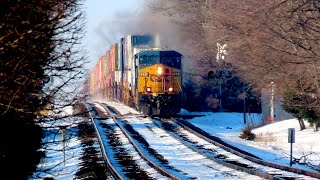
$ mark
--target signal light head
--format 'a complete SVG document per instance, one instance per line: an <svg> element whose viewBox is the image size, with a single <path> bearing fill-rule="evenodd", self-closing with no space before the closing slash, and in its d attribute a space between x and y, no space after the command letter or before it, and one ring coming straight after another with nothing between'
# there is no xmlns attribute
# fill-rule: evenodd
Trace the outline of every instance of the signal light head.
<svg viewBox="0 0 320 180"><path fill-rule="evenodd" d="M173 87L171 87L167 90L170 92L173 92Z"/></svg>
<svg viewBox="0 0 320 180"><path fill-rule="evenodd" d="M147 87L146 90L149 94L151 91L151 87Z"/></svg>
<svg viewBox="0 0 320 180"><path fill-rule="evenodd" d="M214 79L215 73L213 70L210 70L208 73L208 79Z"/></svg>

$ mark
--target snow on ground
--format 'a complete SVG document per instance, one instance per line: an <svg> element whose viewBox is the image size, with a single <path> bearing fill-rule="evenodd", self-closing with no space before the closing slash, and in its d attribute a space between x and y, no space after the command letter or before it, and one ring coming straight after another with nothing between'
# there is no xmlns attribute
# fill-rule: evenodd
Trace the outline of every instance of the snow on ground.
<svg viewBox="0 0 320 180"><path fill-rule="evenodd" d="M253 130L257 137L255 141L244 140L239 137L241 131L249 125L252 126L257 126L262 124L261 114L254 114L246 115L246 125L244 122L244 117L243 113L233 113L201 112L189 112L183 109L180 114L201 114L205 116L194 118L188 121L196 126L213 135L218 137L227 142L241 149L251 153L265 160L284 165L289 166L290 160L290 143L288 143L288 128L295 128L295 142L293 145L293 157L298 158L307 155L306 159L308 162L319 166L320 162L320 143L317 142L320 138L320 132L314 132L312 127L306 122L305 122L308 128L306 130L300 131L299 124L296 119L292 119L280 121L268 124ZM137 113L135 110L117 102L112 102L106 101L109 105L121 110L123 114ZM293 164L292 167L309 170L313 170L308 167L296 164Z"/></svg>
<svg viewBox="0 0 320 180"><path fill-rule="evenodd" d="M50 111L48 112L50 116L63 117L67 116L71 116L73 113L73 107L71 106L63 106L65 107L57 108L56 108L52 111Z"/></svg>
<svg viewBox="0 0 320 180"><path fill-rule="evenodd" d="M315 165L319 165L320 161L319 157L320 153L320 145L317 141L320 137L320 132L314 132L312 127L302 131L300 131L299 124L296 119L292 119L280 121L268 124L253 130L253 132L257 137L255 141L250 141L239 138L242 130L249 124L258 125L262 123L261 119L257 114L253 114L249 119L251 118L247 124L244 124L243 119L243 114L239 113L202 113L207 116L192 119L190 122L198 127L215 136L219 137L225 141L241 149L251 153L265 160L284 165L289 166L290 160L290 143L288 143L288 128L295 128L295 142L293 145L293 158L299 158L307 154L307 161ZM310 170L311 169L300 165L294 164L293 167L306 169Z"/></svg>
<svg viewBox="0 0 320 180"><path fill-rule="evenodd" d="M67 117L53 117L44 119L40 122L39 123L40 126L44 128L53 129L59 129L63 127L72 127L76 126L80 123L86 121L81 117L71 117L65 116ZM89 121L88 119L87 121Z"/></svg>
<svg viewBox="0 0 320 180"><path fill-rule="evenodd" d="M45 132L46 137L43 140L47 145L40 150L45 152L45 158L42 159L40 163L37 167L37 171L33 173L33 175L28 179L42 179L50 177L63 180L74 179L75 174L80 167L82 162L80 159L83 151L82 149L80 140L76 137L71 138L65 141L65 145L61 140L61 131L52 129Z"/></svg>
<svg viewBox="0 0 320 180"><path fill-rule="evenodd" d="M103 121L104 124L108 124L109 126L113 126L115 133L121 142L123 146L126 150L128 152L130 152L130 154L133 158L137 164L137 165L141 167L141 171L142 170L149 173L150 177L154 179L167 179L167 178L158 172L157 172L148 164L142 159L140 157L138 153L134 148L132 144L129 141L123 133L122 135L121 129L114 124L113 120L108 119ZM108 157L112 157L116 156L117 151L113 151L112 148L108 148L110 147L108 142L109 140L107 136L106 137L105 129L101 128L101 121L99 120L95 120L95 124L97 124L97 128L99 132L100 135L101 133L101 138L105 147L105 149L107 152ZM117 164L115 168L122 174L124 174L123 170L116 161L119 161L116 159L109 159L110 163L113 164Z"/></svg>
<svg viewBox="0 0 320 180"><path fill-rule="evenodd" d="M293 145L293 157L298 158L307 155L307 160L311 163L315 165L320 165L320 145L318 141L320 138L320 132L314 132L313 128L306 122L304 123L308 124L308 128L300 132L300 127L297 119L291 119L282 121L270 124L266 126L258 128L253 131L255 134L260 135L266 139L270 138L269 143L265 144L262 137L262 142L256 144L261 144L260 147L265 148L276 149L281 156L288 157L290 148L288 141L288 128L295 128L295 142Z"/></svg>
<svg viewBox="0 0 320 180"><path fill-rule="evenodd" d="M243 129L248 125L256 125L261 124L261 115L257 114L252 114L247 117L247 124L244 124L242 113L231 113L195 112L189 112L183 109L180 114L201 114L206 116L192 118L189 122L211 134L216 136L233 145L239 148L249 152L259 157L272 162L289 166L289 161L290 145L288 142L288 128L295 128L296 143L293 144L293 157L298 158L304 155L308 155L307 158L311 163L319 166L320 160L320 143L317 142L320 138L320 132L314 132L311 127L302 131L299 130L299 124L296 119L292 119L271 123L253 130L253 131L258 137L256 141L250 141L239 138L242 129ZM55 179L72 179L80 166L79 158L82 151L80 147L80 143L77 138L73 138L67 142L69 148L66 152L66 164L63 163L63 153L60 151L62 147L61 141L57 144L53 143L48 147L46 149L46 154L47 156L38 167L39 171L34 173L34 179L42 179L45 177L55 177ZM98 101L101 102L105 102L119 110L123 115L138 114L136 110L117 102L105 101ZM61 140L59 133L57 134L53 134L54 138L48 137L57 141ZM311 170L311 169L304 166L294 164L293 167ZM76 118L71 119L73 120L67 121L68 126L72 122L77 122L80 120ZM54 167L51 171L41 172L41 169L50 169L50 167ZM56 126L63 125L66 121L57 123ZM49 126L45 122L44 127Z"/></svg>
<svg viewBox="0 0 320 180"><path fill-rule="evenodd" d="M37 170L28 179L37 179L52 178L61 180L65 180L74 179L78 170L82 166L82 162L81 158L84 152L81 142L77 136L77 128L78 124L88 121L88 120L82 117L62 117L57 116L50 118L44 119L38 124L44 129L44 136L42 139L43 146L39 151L45 152L45 155L40 161L36 168Z"/></svg>
<svg viewBox="0 0 320 180"><path fill-rule="evenodd" d="M249 175L245 173L231 169L220 164L213 162L204 156L199 154L188 148L180 142L171 136L166 132L152 123L152 121L148 118L138 118L136 119L130 118L124 120L130 121L130 123L136 131L144 137L148 141L149 145L166 159L168 160L168 164L173 167L180 170L185 174L190 177L195 177L198 179L261 179L260 177ZM185 179L182 177L177 177L180 179Z"/></svg>

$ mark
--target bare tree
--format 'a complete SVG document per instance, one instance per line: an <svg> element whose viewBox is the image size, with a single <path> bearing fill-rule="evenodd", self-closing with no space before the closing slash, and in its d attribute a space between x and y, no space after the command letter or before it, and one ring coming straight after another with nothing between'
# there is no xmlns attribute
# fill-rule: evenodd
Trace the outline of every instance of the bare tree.
<svg viewBox="0 0 320 180"><path fill-rule="evenodd" d="M199 43L203 43L207 49L206 53L215 47L216 43L227 44L227 50L229 53L225 61L232 64L232 69L239 75L253 85L258 92L272 82L277 83L277 91L281 97L288 89L297 93L295 94L303 93L315 97L312 106L317 112L319 91L319 22L319 1L292 0L264 1L245 0L245 1L218 0L212 1L201 0L193 1L185 1L175 0L173 1L159 1L154 4L157 10L167 13L170 16L180 16L199 26L193 26L204 31L203 39L198 39ZM303 81L309 88L297 88L296 84L298 80ZM302 102L300 105L307 104Z"/></svg>
<svg viewBox="0 0 320 180"><path fill-rule="evenodd" d="M198 88L207 86L211 87L212 91L222 91L223 93L218 92L218 96L225 95L235 97L238 99L243 99L249 95L252 89L250 83L243 83L244 79L239 77L239 72L236 67L229 61L216 58L219 50L217 45L227 46L226 50L228 54L233 51L232 47L228 44L236 37L235 33L242 33L240 25L234 24L231 22L232 18L228 14L228 7L235 4L231 1L208 1L204 0L188 1L172 0L174 1L153 1L150 6L158 13L163 13L168 15L174 23L179 26L179 34L176 35L180 37L177 47L184 55L186 57L184 63L184 76L186 80L190 80L197 83ZM225 76L213 76L216 77L209 82L208 83L207 72L212 71L217 73L224 72ZM240 17L236 16L236 17L240 22ZM207 95L213 94L208 92ZM237 13L231 12L235 15ZM232 88L233 92L230 91Z"/></svg>
<svg viewBox="0 0 320 180"><path fill-rule="evenodd" d="M0 137L7 137L1 142L0 155L0 164L6 169L2 172L9 173L12 178L25 179L39 159L41 155L35 151L40 147L41 129L35 125L35 120L48 112L47 107L61 108L66 105L74 103L74 100L78 98L76 94L77 87L73 85L81 79L84 72L83 65L85 62L84 52L79 45L81 39L83 35L84 21L84 15L81 9L82 0L70 0L64 1L60 0L28 1L9 1L5 0L0 2L0 74L0 122ZM19 142L13 138L18 136ZM25 151L20 151L22 146ZM13 131L16 135L12 136Z"/></svg>

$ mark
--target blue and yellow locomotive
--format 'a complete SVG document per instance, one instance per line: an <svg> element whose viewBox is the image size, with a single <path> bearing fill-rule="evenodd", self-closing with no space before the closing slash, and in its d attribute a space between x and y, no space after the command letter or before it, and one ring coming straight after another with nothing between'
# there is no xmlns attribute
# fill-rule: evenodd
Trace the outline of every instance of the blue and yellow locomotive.
<svg viewBox="0 0 320 180"><path fill-rule="evenodd" d="M182 65L182 55L177 52L172 50L158 49L153 49L149 50L146 50L136 54L135 57L135 66L136 76L135 83L136 83L134 91L135 97L135 104L137 108L145 114L152 115L167 116L174 115L180 112L181 108L182 94L182 71L181 73Z"/></svg>
<svg viewBox="0 0 320 180"><path fill-rule="evenodd" d="M170 116L179 113L181 109L182 99L182 55L176 51L160 48L160 40L159 36L149 35L127 35L117 43L112 45L105 55L101 57L96 65L90 73L88 80L88 89L90 97L97 97L121 101L125 104L136 108L144 114L149 115Z"/></svg>

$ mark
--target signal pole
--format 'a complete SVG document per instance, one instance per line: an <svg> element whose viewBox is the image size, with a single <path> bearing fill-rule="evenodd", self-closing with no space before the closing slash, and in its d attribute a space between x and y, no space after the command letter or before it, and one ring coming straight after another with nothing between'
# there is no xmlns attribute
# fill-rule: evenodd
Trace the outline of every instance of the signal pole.
<svg viewBox="0 0 320 180"><path fill-rule="evenodd" d="M275 117L275 113L274 100L274 82L271 82L271 91L270 106L270 120L272 121L276 120L273 118Z"/></svg>
<svg viewBox="0 0 320 180"><path fill-rule="evenodd" d="M221 88L222 84L222 80L220 79L219 79L219 111L222 112L222 86Z"/></svg>
<svg viewBox="0 0 320 180"><path fill-rule="evenodd" d="M221 60L222 61L223 61L225 56L226 54L227 56L227 53L225 49L227 45L228 44L219 45L221 44L217 43L217 49L218 53L217 51L216 61L219 65ZM219 83L218 81L219 85L219 111L222 112L222 80L220 75L219 77ZM223 70L222 72L220 68L219 71L220 71L219 73L223 72Z"/></svg>
<svg viewBox="0 0 320 180"><path fill-rule="evenodd" d="M247 112L246 105L246 87L244 82L243 84L243 88L242 86L243 90L243 116L244 124L246 124L246 110Z"/></svg>

